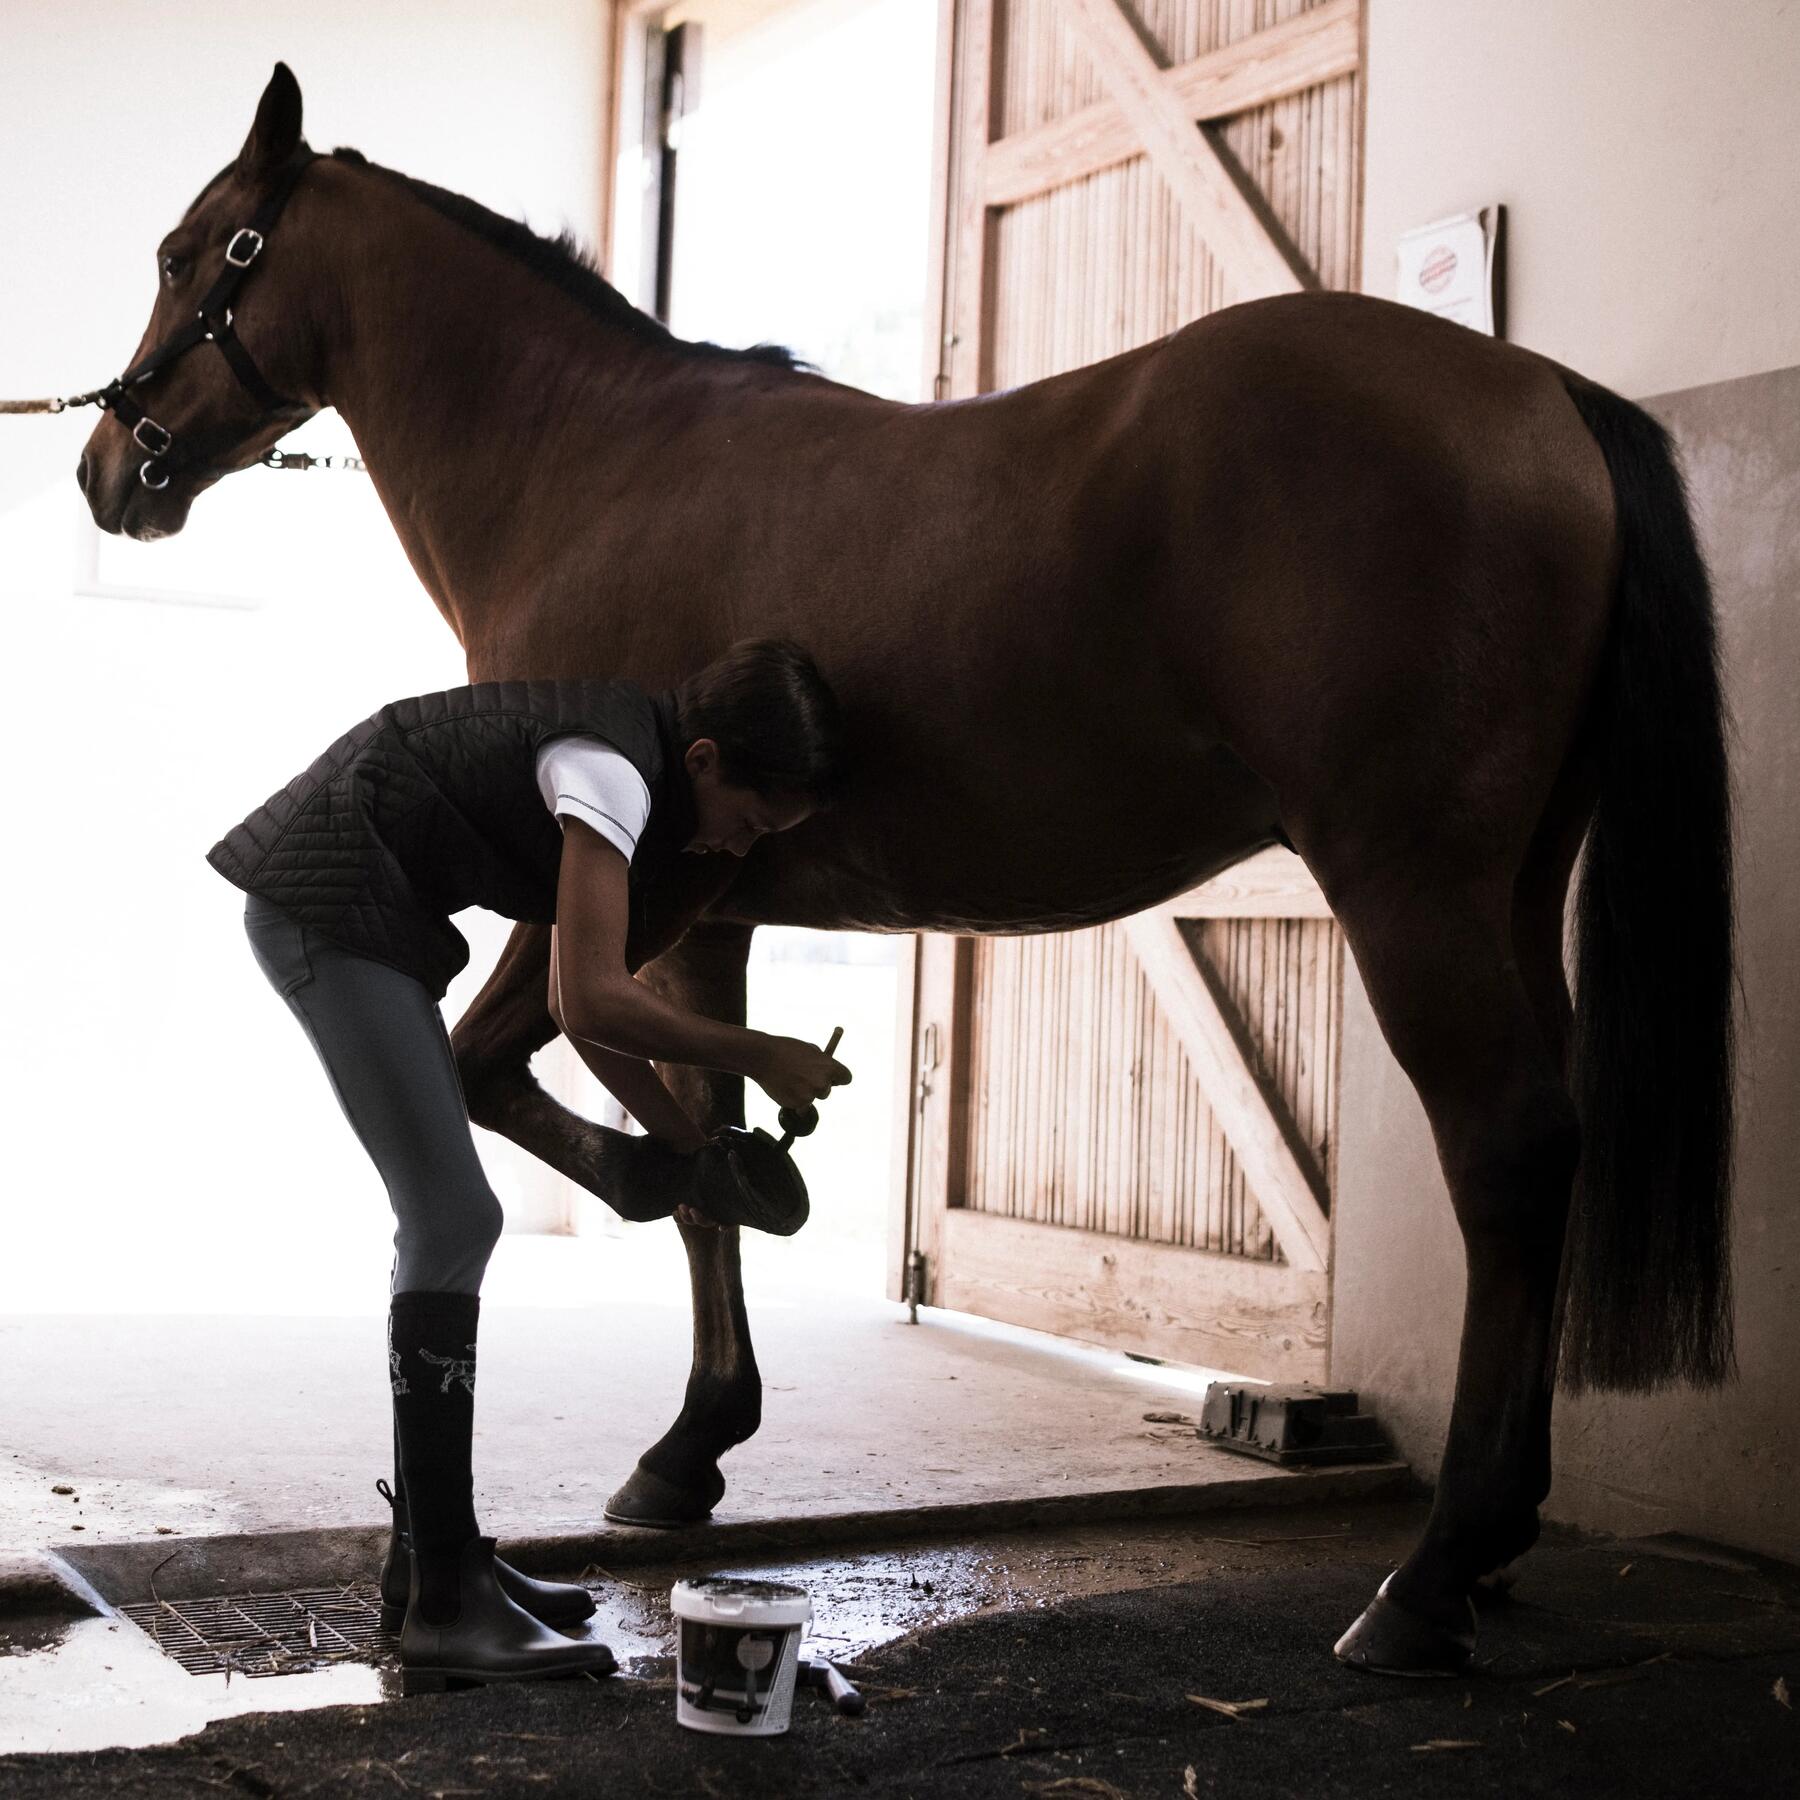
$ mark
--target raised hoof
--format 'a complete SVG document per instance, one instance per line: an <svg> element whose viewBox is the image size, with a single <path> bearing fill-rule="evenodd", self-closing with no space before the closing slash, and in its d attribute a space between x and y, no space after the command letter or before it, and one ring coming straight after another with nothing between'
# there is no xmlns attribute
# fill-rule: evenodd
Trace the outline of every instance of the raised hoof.
<svg viewBox="0 0 1800 1800"><path fill-rule="evenodd" d="M1464 1673L1472 1661L1476 1642L1475 1608L1467 1602L1467 1629L1454 1630L1413 1614L1388 1596L1394 1576L1389 1576L1368 1608L1335 1645L1334 1655L1348 1666L1374 1673L1411 1677L1452 1677Z"/></svg>
<svg viewBox="0 0 1800 1800"><path fill-rule="evenodd" d="M679 1486L639 1464L629 1479L607 1501L603 1515L610 1521L651 1528L672 1529L705 1522L725 1489L724 1477L714 1470L704 1489Z"/></svg>

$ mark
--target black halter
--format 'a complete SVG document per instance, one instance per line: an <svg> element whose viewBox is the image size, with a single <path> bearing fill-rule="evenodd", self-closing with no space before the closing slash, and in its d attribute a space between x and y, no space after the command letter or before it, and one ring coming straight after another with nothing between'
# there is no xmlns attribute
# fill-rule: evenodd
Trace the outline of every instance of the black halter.
<svg viewBox="0 0 1800 1800"><path fill-rule="evenodd" d="M166 487L173 473L183 467L204 466L248 440L240 430L194 433L178 448L175 434L148 414L128 390L154 377L203 341L215 343L240 383L268 414L305 410L303 404L279 393L268 383L233 328L232 303L302 174L318 154L308 151L284 171L245 227L238 228L225 247L225 265L198 305L195 317L177 329L143 359L96 394L95 400L128 428L138 446L149 453L139 472L143 486L156 491ZM263 420L247 435L252 436L268 421Z"/></svg>

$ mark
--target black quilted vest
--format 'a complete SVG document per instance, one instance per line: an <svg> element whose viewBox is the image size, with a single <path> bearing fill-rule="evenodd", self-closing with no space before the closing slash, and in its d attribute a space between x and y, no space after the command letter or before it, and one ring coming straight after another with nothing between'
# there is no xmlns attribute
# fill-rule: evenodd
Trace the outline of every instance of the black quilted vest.
<svg viewBox="0 0 1800 1800"><path fill-rule="evenodd" d="M474 905L516 920L553 923L562 837L536 783L536 753L553 736L596 735L620 751L643 775L652 809L632 863L633 925L639 925L643 891L691 839L694 821L672 695L653 696L626 681L530 681L480 684L392 702L340 738L301 774L226 834L207 859L225 877L343 948L413 974L438 998L469 959L468 945L449 916Z"/></svg>

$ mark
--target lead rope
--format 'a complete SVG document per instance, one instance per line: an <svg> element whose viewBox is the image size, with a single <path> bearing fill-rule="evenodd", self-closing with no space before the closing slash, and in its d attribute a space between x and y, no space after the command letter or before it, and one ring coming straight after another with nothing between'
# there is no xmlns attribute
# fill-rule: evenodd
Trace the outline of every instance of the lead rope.
<svg viewBox="0 0 1800 1800"><path fill-rule="evenodd" d="M367 463L360 456L349 454L319 454L273 447L259 459L261 466L278 471L309 472L314 470L367 474ZM36 399L0 400L0 415L54 415L92 405L101 405L106 389L76 395Z"/></svg>
<svg viewBox="0 0 1800 1800"><path fill-rule="evenodd" d="M0 414L58 414L64 411L90 405L99 405L103 390L95 390L88 393L67 397L24 400L0 400Z"/></svg>

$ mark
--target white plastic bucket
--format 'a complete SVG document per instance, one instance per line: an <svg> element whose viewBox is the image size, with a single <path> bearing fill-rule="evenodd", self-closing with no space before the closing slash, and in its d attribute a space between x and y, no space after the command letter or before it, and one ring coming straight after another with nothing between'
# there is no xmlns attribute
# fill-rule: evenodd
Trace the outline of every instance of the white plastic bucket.
<svg viewBox="0 0 1800 1800"><path fill-rule="evenodd" d="M789 1727L801 1638L813 1614L808 1594L799 1586L725 1575L679 1581L671 1592L671 1608L677 1620L677 1715L679 1724L698 1731L750 1736L783 1734Z"/></svg>

